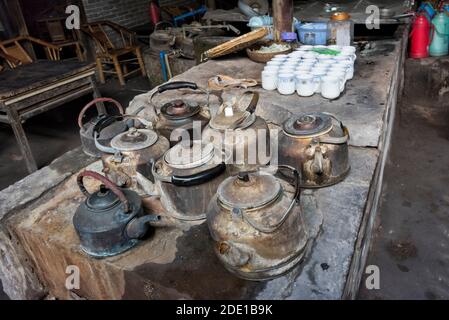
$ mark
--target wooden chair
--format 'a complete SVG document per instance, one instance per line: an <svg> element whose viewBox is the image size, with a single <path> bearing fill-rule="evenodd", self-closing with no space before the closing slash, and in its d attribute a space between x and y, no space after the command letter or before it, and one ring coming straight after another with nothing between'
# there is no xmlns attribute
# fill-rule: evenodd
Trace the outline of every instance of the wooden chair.
<svg viewBox="0 0 449 320"><path fill-rule="evenodd" d="M146 76L145 67L140 47L136 44L135 33L121 26L109 21L100 21L83 25L81 29L94 41L96 48L96 61L101 83L105 83L105 73L111 73L117 75L121 85L124 86L126 77L132 74L140 71L142 76ZM136 64L136 61L139 67L135 70L129 71L128 64ZM115 71L105 70L104 65L113 65ZM133 54L136 58L130 58ZM112 40L119 39L116 41Z"/></svg>
<svg viewBox="0 0 449 320"><path fill-rule="evenodd" d="M56 18L45 18L38 21L40 24L45 26L44 28L52 44L53 44L63 49L73 47L75 50L76 55L79 61L86 61L86 51L78 39L78 33L73 29L68 35L64 26L65 17L58 17Z"/></svg>
<svg viewBox="0 0 449 320"><path fill-rule="evenodd" d="M17 59L1 51L0 52L0 58L5 61L3 61L1 62L5 62L9 65L19 65L21 64L20 60ZM4 70L5 69L4 65L0 65L0 71Z"/></svg>
<svg viewBox="0 0 449 320"><path fill-rule="evenodd" d="M0 42L0 51L8 58L5 58L10 68L14 69L19 66L29 64L34 62L34 60L31 56L29 52L26 51L22 44L26 42L38 45L44 49L47 59L55 61L60 60L60 52L61 48L57 46L41 40L34 38L30 36L20 36L15 38Z"/></svg>

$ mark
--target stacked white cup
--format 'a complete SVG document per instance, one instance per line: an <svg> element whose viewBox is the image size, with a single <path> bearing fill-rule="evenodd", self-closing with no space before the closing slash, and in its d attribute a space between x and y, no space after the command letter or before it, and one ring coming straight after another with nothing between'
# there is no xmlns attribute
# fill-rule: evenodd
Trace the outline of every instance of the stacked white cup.
<svg viewBox="0 0 449 320"><path fill-rule="evenodd" d="M356 53L356 48L351 46L346 47L334 46L301 46L291 53L287 55L278 55L268 62L262 72L262 87L266 90L272 91L276 90L283 95L290 95L296 93L301 96L305 97L309 97L316 93L320 94L327 99L337 99L345 89L346 82L352 79L354 75L354 64L357 58ZM316 49L330 49L340 51L339 55L333 55L321 54L311 50Z"/></svg>

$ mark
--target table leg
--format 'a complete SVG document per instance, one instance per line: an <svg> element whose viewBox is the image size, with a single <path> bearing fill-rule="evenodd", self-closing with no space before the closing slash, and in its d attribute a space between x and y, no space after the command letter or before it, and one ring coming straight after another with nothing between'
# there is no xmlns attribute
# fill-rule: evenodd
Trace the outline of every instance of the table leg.
<svg viewBox="0 0 449 320"><path fill-rule="evenodd" d="M21 121L19 116L17 110L9 107L5 107L9 120L20 149L23 156L29 173L32 173L38 170L37 165L32 153L28 140L23 129Z"/></svg>
<svg viewBox="0 0 449 320"><path fill-rule="evenodd" d="M93 75L92 77L91 75L90 80L93 91L93 96L94 98L98 98L102 97L101 93L97 86L97 85ZM102 102L97 102L96 105L98 114L104 114L106 113L106 109L104 103Z"/></svg>

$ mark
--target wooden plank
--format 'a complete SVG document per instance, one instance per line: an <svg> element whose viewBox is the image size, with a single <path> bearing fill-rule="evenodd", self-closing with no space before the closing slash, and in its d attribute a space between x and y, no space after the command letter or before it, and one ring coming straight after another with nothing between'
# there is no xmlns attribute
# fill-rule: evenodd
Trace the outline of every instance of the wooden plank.
<svg viewBox="0 0 449 320"><path fill-rule="evenodd" d="M18 67L14 70L3 71L0 75L0 100L6 100L9 98L40 88L53 84L58 81L67 79L71 77L75 77L81 74L95 71L95 65L91 64L69 61L64 62L46 61L40 61L35 63Z"/></svg>
<svg viewBox="0 0 449 320"><path fill-rule="evenodd" d="M19 114L22 114L22 110L27 109L35 105L40 104L44 104L45 101L54 98L54 97L63 95L77 88L80 88L90 84L89 77L85 77L54 88L50 88L47 90L34 94L28 97L25 97L19 101L14 103L7 103L10 101L5 101L6 107L10 107L14 108L18 110Z"/></svg>

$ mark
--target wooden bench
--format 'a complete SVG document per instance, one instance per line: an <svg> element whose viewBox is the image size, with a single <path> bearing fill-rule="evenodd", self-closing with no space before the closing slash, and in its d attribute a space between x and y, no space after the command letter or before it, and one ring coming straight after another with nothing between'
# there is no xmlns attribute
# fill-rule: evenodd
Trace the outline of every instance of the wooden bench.
<svg viewBox="0 0 449 320"><path fill-rule="evenodd" d="M32 173L38 169L22 125L26 120L41 113L45 112L91 92L95 98L101 96L95 82L95 64L66 61L39 61L34 63L20 66L13 70L7 70L0 73L0 122L9 124L12 128L27 166L28 171ZM104 108L100 104L98 108Z"/></svg>

